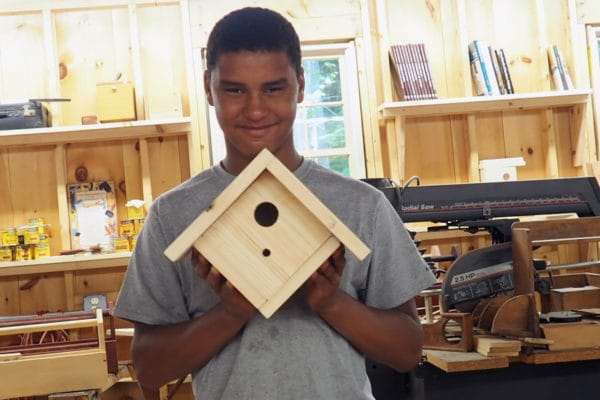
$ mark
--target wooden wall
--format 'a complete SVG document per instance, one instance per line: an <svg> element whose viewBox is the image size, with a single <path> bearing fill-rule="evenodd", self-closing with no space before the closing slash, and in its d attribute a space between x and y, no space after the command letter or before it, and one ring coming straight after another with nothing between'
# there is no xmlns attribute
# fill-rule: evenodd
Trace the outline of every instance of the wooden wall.
<svg viewBox="0 0 600 400"><path fill-rule="evenodd" d="M473 39L482 39L506 50L516 91L522 93L552 90L546 57L546 46L557 43L565 55L577 88L590 88L584 24L600 22L600 5L594 0L272 0L265 1L213 0L3 0L0 4L0 99L54 97L71 98L71 103L51 103L54 125L79 125L82 116L96 114L95 84L112 80L118 74L135 84L138 119L147 119L162 112L180 100L182 115L191 118L191 132L185 136L156 137L141 142L135 139L4 147L0 139L0 228L25 224L30 217L44 217L54 233L69 231L57 210L65 206L66 194L57 196L64 184L75 182L75 168L86 166L91 180L112 179L118 186L118 214L125 215L124 202L132 198L153 198L210 165L207 107L202 86L201 53L213 24L226 12L249 4L277 9L291 20L304 43L342 42L353 41L356 47L367 172L370 177L389 177L400 183L412 175L420 176L422 184L467 182L469 178L465 147L467 122L463 115L406 119L405 175L398 174L395 131L389 123L378 118L378 105L394 100L387 53L390 44L425 42L439 97L447 99L473 96L466 45ZM527 165L518 169L519 178L566 177L587 175L598 166L597 143L590 106L584 118L585 133L581 154L576 154L570 108L486 113L475 118L479 159L523 156ZM58 271L1 278L0 285L0 315L81 308L84 294L104 291L112 301L116 298L127 261L114 263L113 267L63 273ZM420 234L426 247L438 244L445 255L453 245L465 251L490 244L487 235ZM551 249L544 252L547 258L560 263L590 254L588 248ZM549 169L546 136L549 130L557 148L556 166ZM53 255L67 246L58 233L52 237ZM149 172L144 176L144 162Z"/></svg>
<svg viewBox="0 0 600 400"><path fill-rule="evenodd" d="M545 53L547 45L556 43L564 51L577 88L590 87L584 28L598 8L594 3L569 0L393 0L277 1L260 2L261 6L276 8L291 20L305 43L352 41L356 42L360 93L368 172L371 177L388 176L401 183L407 176L420 175L422 184L468 182L466 157L461 145L465 138L466 120L460 116L407 119L405 176L393 176L395 159L388 142L396 139L388 124L378 119L377 106L386 101L394 100L386 51L390 44L422 41L426 43L439 98L471 97L472 91L466 46L473 38L483 39L506 50L516 91L522 93L552 90ZM95 84L112 80L117 73L135 84L139 120L158 112L164 99L180 98L183 116L192 116L193 136L147 140L152 198L179 183L197 170L209 167L206 105L202 90L200 56L212 25L226 12L245 5L257 5L256 1L151 1L99 0L87 2L73 0L49 1L4 1L0 6L0 98L70 97L70 103L51 103L55 125L77 125L83 115L95 114ZM74 182L74 169L85 165L92 180L110 179L128 192L118 192L119 214L124 215L124 201L143 196L139 143L135 140L67 144L57 149L54 145L0 147L0 226L17 226L34 217L46 218L54 231L65 230L55 210L63 206L55 194L63 164L66 184ZM553 112L525 111L487 113L476 119L479 159L522 156L528 165L517 170L521 178L563 177L587 175L589 164L598 163L591 114L588 107L582 161L576 164L569 108ZM550 124L558 149L557 168L548 172L544 133ZM55 253L66 246L54 236L51 243Z"/></svg>
<svg viewBox="0 0 600 400"><path fill-rule="evenodd" d="M0 99L63 98L71 101L45 103L51 111L53 126L79 125L83 116L96 115L96 87L97 83L112 82L119 73L121 81L135 83L137 119L142 120L166 111L170 105L161 103L161 98L179 100L182 116L190 116L190 92L186 75L181 8L177 2L141 2L136 6L121 2L51 2L51 8L37 1L23 2L6 2L0 5ZM43 217L54 231L50 242L54 255L66 246L59 240L61 223L57 211L59 207L56 192L57 182L76 183L75 169L82 166L88 169L88 180L112 180L119 189L117 193L118 215L126 217L125 201L144 198L138 140L68 143L58 149L57 145L0 147L0 227L23 226L30 218ZM152 161L150 178L153 198L191 175L186 136L148 140L146 144ZM63 165L66 176L57 176Z"/></svg>
<svg viewBox="0 0 600 400"><path fill-rule="evenodd" d="M532 93L552 90L545 48L556 43L565 53L576 88L590 88L589 80L585 26L575 21L575 2L558 0L546 1L529 0L485 1L455 0L450 1L388 1L380 8L386 15L384 30L386 41L391 44L400 43L422 42L426 44L436 86L440 98L473 96L466 46L474 39L484 40L496 47L505 48L516 93ZM477 119L479 159L513 157L524 157L527 166L518 168L519 177L526 179L587 175L587 163L598 161L591 112L586 119L585 145L580 159L574 160L574 138L571 131L568 108L554 113L551 121L546 121L545 111L489 113ZM425 184L467 182L469 178L466 173L465 158L453 137L465 131L463 118L439 117L435 118L413 119L407 121L405 177L396 177L400 180L417 174ZM543 131L549 122L552 126L558 145L558 167L548 172Z"/></svg>

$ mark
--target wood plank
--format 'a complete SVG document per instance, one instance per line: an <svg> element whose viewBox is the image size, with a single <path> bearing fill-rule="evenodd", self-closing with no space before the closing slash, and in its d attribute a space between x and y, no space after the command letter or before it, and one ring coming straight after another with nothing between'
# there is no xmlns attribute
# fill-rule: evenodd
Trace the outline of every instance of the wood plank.
<svg viewBox="0 0 600 400"><path fill-rule="evenodd" d="M245 168L235 179L236 185L231 184L226 187L212 204L191 223L174 242L170 244L165 251L165 255L173 261L177 260L190 250L193 244L229 207L255 180L257 171L262 171L272 161L272 155L267 152L262 152L256 156L251 164L251 168Z"/></svg>
<svg viewBox="0 0 600 400"><path fill-rule="evenodd" d="M453 351L431 350L425 349L423 352L428 362L433 365L447 372L455 372L474 371L509 367L509 359L503 356L499 357L487 357L475 352L459 352Z"/></svg>
<svg viewBox="0 0 600 400"><path fill-rule="evenodd" d="M378 107L380 118L389 118L397 116L416 117L428 117L444 115L479 113L484 113L517 110L567 107L588 102L591 92L590 88L570 91L525 93L497 96L486 96L431 100L394 102L384 103Z"/></svg>
<svg viewBox="0 0 600 400"><path fill-rule="evenodd" d="M596 348L600 347L600 322L586 320L581 322L540 324L542 330L546 338L555 342L549 345L549 350L553 351L583 348Z"/></svg>
<svg viewBox="0 0 600 400"><path fill-rule="evenodd" d="M190 5L188 0L182 0L180 3L183 45L185 72L185 77L187 81L187 91L181 94L183 103L188 105L189 110L189 114L196 116L192 120L192 125L187 138L188 164L187 169L193 176L201 171L210 167L213 163L211 161L212 153L209 145L210 141L210 134L209 129L199 128L208 126L208 109L205 96L203 90L203 70L198 66L202 65L202 57L200 49L194 49L192 43Z"/></svg>
<svg viewBox="0 0 600 400"><path fill-rule="evenodd" d="M4 327L0 327L0 336L7 335L12 335L24 333L42 332L50 330L67 329L77 329L87 327L92 327L96 326L97 322L95 318L86 318L88 319L71 320L58 322L40 323L28 325L23 325Z"/></svg>
<svg viewBox="0 0 600 400"><path fill-rule="evenodd" d="M21 14L17 15L0 15L0 41L2 45L2 56L0 60L0 73L2 77L0 84L0 99L11 99L38 98L51 95L47 92L46 81L47 65L46 58L52 54L46 54L45 43L44 30L46 26L41 14L32 15ZM23 48L28 48L27 61L23 56ZM0 9L4 3L4 2L0 2Z"/></svg>
<svg viewBox="0 0 600 400"><path fill-rule="evenodd" d="M160 120L153 121L151 120L124 122L117 122L92 125L82 125L58 127L27 129L0 131L0 139L3 147L14 146L28 146L53 145L63 143L81 143L116 140L123 140L164 136L177 136L186 135L189 129L190 117Z"/></svg>
<svg viewBox="0 0 600 400"><path fill-rule="evenodd" d="M70 235L69 224L70 226L69 211L67 193L67 169L65 145L56 145L54 153L55 157L56 194L58 215L57 227L55 227L55 232L58 231L59 235L58 239L51 240L51 254L55 255L59 254L59 250L62 250L70 248ZM56 242L59 242L60 246L56 246ZM52 223L50 220L46 222Z"/></svg>
<svg viewBox="0 0 600 400"><path fill-rule="evenodd" d="M267 319L298 289L335 250L339 247L340 243L335 237L331 236L310 258L306 263L297 270L288 280L284 282L275 295L268 299L266 303L260 307L260 311Z"/></svg>
<svg viewBox="0 0 600 400"><path fill-rule="evenodd" d="M187 160L188 156L188 151L180 152L180 141L185 141L182 135L177 137L158 138L153 138L147 141L147 148L149 160L149 174L151 186L152 200L168 190L173 188L185 180L185 175L181 175L182 171L181 160Z"/></svg>
<svg viewBox="0 0 600 400"><path fill-rule="evenodd" d="M349 250L360 260L364 259L370 252L370 249L351 231L307 188L280 162L276 159L268 164L268 170L274 173L277 178L285 185L302 204L321 220L321 221L344 245Z"/></svg>
<svg viewBox="0 0 600 400"><path fill-rule="evenodd" d="M133 81L135 89L135 102L136 116L138 120L149 119L144 99L145 93L144 78L143 80L141 61L141 48L139 32L139 27L137 11L137 7L133 4L129 4L128 9L128 18L129 30L128 34L130 43L131 59L131 70L132 74L131 79Z"/></svg>
<svg viewBox="0 0 600 400"><path fill-rule="evenodd" d="M186 90L186 72L180 11L180 5L164 5L159 7L138 7L136 13L138 29L136 33L139 44L140 68L138 72L143 79L143 97L145 109L145 119L156 119L186 115L190 115L188 102L183 102Z"/></svg>
<svg viewBox="0 0 600 400"><path fill-rule="evenodd" d="M544 364L576 361L593 360L600 359L600 348L585 348L581 349L574 349L558 351L541 350L537 350L530 354L525 354L523 353L519 356L521 361L528 364Z"/></svg>
<svg viewBox="0 0 600 400"><path fill-rule="evenodd" d="M90 349L57 351L41 354L23 354L16 359L0 361L0 374L4 377L3 384L0 388L0 398L10 398L20 396L29 396L86 389L105 389L111 384L107 370L107 356L106 352L102 310L97 309L95 318L80 319L12 326L7 326L0 328L0 335L11 335L61 329L78 329L92 327L96 329L97 337L97 347Z"/></svg>
<svg viewBox="0 0 600 400"><path fill-rule="evenodd" d="M10 174L10 158L8 149L4 148L0 148L0 187L5 188L0 191L0 226L3 228L16 226L16 223L14 222L13 205Z"/></svg>
<svg viewBox="0 0 600 400"><path fill-rule="evenodd" d="M66 271L111 268L119 268L127 266L131 255L130 251L121 253L110 253L94 255L76 255L56 256L44 258L36 260L5 262L0 262L0 277L32 275Z"/></svg>
<svg viewBox="0 0 600 400"><path fill-rule="evenodd" d="M59 10L88 9L97 9L119 7L125 7L132 3L140 5L149 4L147 5L166 4L170 4L177 3L177 0L55 0L49 5L48 0L3 0L0 4L0 13L4 14L30 12L38 12L46 9Z"/></svg>
<svg viewBox="0 0 600 400"><path fill-rule="evenodd" d="M0 369L4 378L3 384L0 388L0 398L11 398L21 396L31 396L59 392L73 391L84 389L99 389L107 387L109 383L106 362L106 353L99 350L83 350L79 351L72 351L50 357L37 357L33 359L24 356L16 360L0 363ZM31 379L23 379L27 376Z"/></svg>

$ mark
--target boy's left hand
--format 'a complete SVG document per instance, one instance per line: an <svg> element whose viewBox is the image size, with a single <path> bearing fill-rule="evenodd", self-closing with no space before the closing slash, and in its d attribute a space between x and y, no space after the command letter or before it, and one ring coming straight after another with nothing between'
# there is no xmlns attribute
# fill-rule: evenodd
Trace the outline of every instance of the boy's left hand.
<svg viewBox="0 0 600 400"><path fill-rule="evenodd" d="M342 244L334 252L309 278L306 283L307 293L307 301L310 307L316 312L332 304L338 291L342 273L346 264L345 255L345 249Z"/></svg>

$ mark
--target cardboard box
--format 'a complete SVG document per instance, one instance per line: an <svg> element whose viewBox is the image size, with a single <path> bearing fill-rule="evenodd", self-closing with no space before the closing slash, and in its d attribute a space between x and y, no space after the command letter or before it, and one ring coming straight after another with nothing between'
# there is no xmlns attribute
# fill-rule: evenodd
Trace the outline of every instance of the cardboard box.
<svg viewBox="0 0 600 400"><path fill-rule="evenodd" d="M129 121L136 119L134 88L132 83L110 82L112 83L103 83L97 84L96 91L97 112L98 120L102 122Z"/></svg>
<svg viewBox="0 0 600 400"><path fill-rule="evenodd" d="M592 273L584 273L580 274L576 274L554 275L552 288L549 294L542 297L542 312L559 311L564 311L585 308L593 308L600 307L600 274Z"/></svg>
<svg viewBox="0 0 600 400"><path fill-rule="evenodd" d="M516 167L525 165L524 159L521 157L516 157L514 158L509 158L493 159L481 160L479 164L480 170L480 178L482 182L514 181L517 180L517 172Z"/></svg>

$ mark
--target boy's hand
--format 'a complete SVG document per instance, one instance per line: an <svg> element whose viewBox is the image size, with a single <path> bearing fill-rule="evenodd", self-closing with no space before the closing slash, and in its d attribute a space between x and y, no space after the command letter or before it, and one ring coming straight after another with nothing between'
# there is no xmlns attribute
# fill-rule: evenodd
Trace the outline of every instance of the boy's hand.
<svg viewBox="0 0 600 400"><path fill-rule="evenodd" d="M334 252L309 278L306 283L307 293L307 301L310 307L318 313L321 309L333 304L335 297L338 292L341 276L346 264L345 255L345 249L342 244Z"/></svg>
<svg viewBox="0 0 600 400"><path fill-rule="evenodd" d="M197 275L205 281L220 298L225 309L228 313L236 317L248 320L257 312L256 308L229 282L221 275L217 269L213 267L211 263L198 252L194 249L192 252L192 264Z"/></svg>

